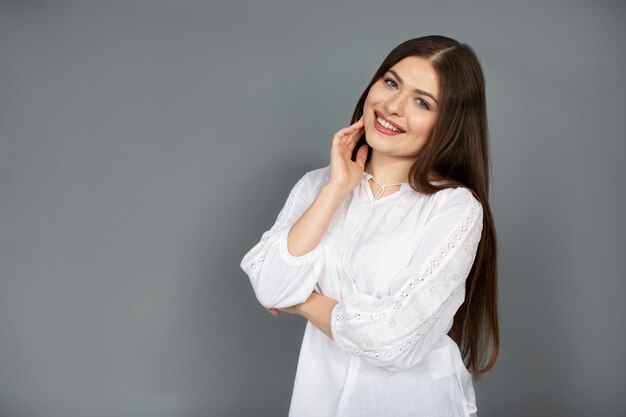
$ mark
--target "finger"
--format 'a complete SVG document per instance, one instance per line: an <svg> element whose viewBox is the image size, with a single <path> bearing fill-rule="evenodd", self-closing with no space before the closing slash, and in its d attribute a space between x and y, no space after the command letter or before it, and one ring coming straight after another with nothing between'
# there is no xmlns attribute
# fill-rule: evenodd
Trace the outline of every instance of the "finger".
<svg viewBox="0 0 626 417"><path fill-rule="evenodd" d="M359 133L359 132L364 131L364 123L363 119L359 119L356 123L349 127L347 132L345 133L349 136L352 136Z"/></svg>
<svg viewBox="0 0 626 417"><path fill-rule="evenodd" d="M360 129L356 131L347 138L345 144L348 148L350 155L351 155L358 141L362 136L365 130L362 126Z"/></svg>
<svg viewBox="0 0 626 417"><path fill-rule="evenodd" d="M333 141L333 149L340 154L345 154L349 151L348 147L350 140L350 136L344 133L338 132Z"/></svg>
<svg viewBox="0 0 626 417"><path fill-rule="evenodd" d="M364 126L360 126L360 127L352 132L348 135L348 142L350 142L358 140L364 132L365 130Z"/></svg>
<svg viewBox="0 0 626 417"><path fill-rule="evenodd" d="M360 146L356 156L355 161L363 170L364 170L368 152L368 145L364 144Z"/></svg>
<svg viewBox="0 0 626 417"><path fill-rule="evenodd" d="M335 137L340 136L344 137L342 136L350 135L364 126L364 122L363 119L359 119L358 121L351 125L347 127L343 128L336 132Z"/></svg>
<svg viewBox="0 0 626 417"><path fill-rule="evenodd" d="M352 129L357 127L363 125L364 121L362 117L347 127L343 129Z"/></svg>
<svg viewBox="0 0 626 417"><path fill-rule="evenodd" d="M349 146L354 145L359 138L360 138L364 131L364 127L361 125L357 125L354 129L350 128L346 128L346 130L342 130L337 133L337 139L338 145L342 146L346 145Z"/></svg>
<svg viewBox="0 0 626 417"><path fill-rule="evenodd" d="M331 147L331 153L334 151L346 157L350 157L356 143L363 133L364 131L363 120L361 119L354 124L346 128L340 129L335 135Z"/></svg>

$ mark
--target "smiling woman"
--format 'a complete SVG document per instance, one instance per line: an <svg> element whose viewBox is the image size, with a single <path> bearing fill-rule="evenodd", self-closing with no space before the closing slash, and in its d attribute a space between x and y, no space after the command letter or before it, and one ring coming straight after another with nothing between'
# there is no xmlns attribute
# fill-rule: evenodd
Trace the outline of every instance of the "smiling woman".
<svg viewBox="0 0 626 417"><path fill-rule="evenodd" d="M306 173L295 185L274 224L245 255L240 266L247 273L259 302L276 316L281 312L300 315L307 319L289 413L292 417L315 416L468 416L477 410L472 377L487 372L495 363L499 346L496 294L496 235L489 204L488 147L484 79L477 59L470 47L447 37L429 36L403 42L388 55L357 102L350 127L339 130L332 140L329 165Z"/></svg>
<svg viewBox="0 0 626 417"><path fill-rule="evenodd" d="M377 150L376 159L386 155L397 158L404 157L406 165L411 164L427 140L438 115L437 101L435 97L439 95L439 82L437 74L430 61L424 58L412 56L403 59L388 70L386 74L372 85L365 101L363 110L366 134L370 146Z"/></svg>

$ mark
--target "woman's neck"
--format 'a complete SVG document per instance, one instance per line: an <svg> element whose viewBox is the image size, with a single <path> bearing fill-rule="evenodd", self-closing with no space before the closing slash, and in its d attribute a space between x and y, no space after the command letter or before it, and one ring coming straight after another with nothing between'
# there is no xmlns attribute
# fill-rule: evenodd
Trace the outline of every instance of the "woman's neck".
<svg viewBox="0 0 626 417"><path fill-rule="evenodd" d="M410 169L414 161L395 158L391 158L382 156L373 151L370 159L365 167L365 171L369 173L381 184L390 184L405 183L409 182L408 175Z"/></svg>

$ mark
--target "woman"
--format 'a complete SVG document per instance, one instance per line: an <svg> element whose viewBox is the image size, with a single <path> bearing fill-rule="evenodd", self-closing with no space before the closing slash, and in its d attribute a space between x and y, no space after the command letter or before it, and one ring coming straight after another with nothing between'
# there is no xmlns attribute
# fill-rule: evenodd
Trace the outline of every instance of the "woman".
<svg viewBox="0 0 626 417"><path fill-rule="evenodd" d="M289 416L467 416L477 411L471 376L483 374L493 366L499 350L496 293L496 234L488 201L489 181L487 126L483 73L471 47L442 36L428 36L403 42L388 55L357 103L350 126L337 132L332 141L329 166L308 172L296 183L274 225L243 258L241 268L248 274L258 300L273 316L281 312L301 315L308 320L302 343Z"/></svg>

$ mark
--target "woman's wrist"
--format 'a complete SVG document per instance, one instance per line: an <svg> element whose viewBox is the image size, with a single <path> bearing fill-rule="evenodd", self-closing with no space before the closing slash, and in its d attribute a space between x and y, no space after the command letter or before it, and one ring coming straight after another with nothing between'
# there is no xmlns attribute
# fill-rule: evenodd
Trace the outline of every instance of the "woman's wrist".
<svg viewBox="0 0 626 417"><path fill-rule="evenodd" d="M312 292L305 302L298 304L295 308L296 314L300 315L313 324L330 338L332 339L331 324L331 316L333 308L338 302L338 301L320 294L316 292Z"/></svg>
<svg viewBox="0 0 626 417"><path fill-rule="evenodd" d="M309 319L309 315L308 314L310 311L311 304L313 303L316 296L320 294L314 291L309 296L305 301L301 303L294 306L295 310L295 313L303 317L308 320Z"/></svg>
<svg viewBox="0 0 626 417"><path fill-rule="evenodd" d="M302 303L295 305L295 313L303 317L309 321L321 305L330 305L334 306L338 301L325 296L315 291L313 291L309 297Z"/></svg>
<svg viewBox="0 0 626 417"><path fill-rule="evenodd" d="M340 184L332 183L328 182L322 186L320 193L325 193L331 198L335 199L337 202L341 203L347 196L352 191L350 188Z"/></svg>

